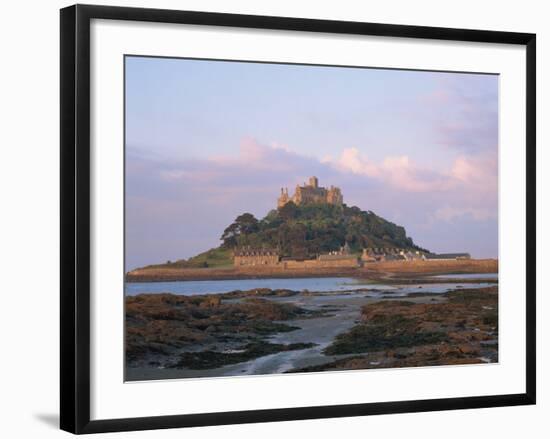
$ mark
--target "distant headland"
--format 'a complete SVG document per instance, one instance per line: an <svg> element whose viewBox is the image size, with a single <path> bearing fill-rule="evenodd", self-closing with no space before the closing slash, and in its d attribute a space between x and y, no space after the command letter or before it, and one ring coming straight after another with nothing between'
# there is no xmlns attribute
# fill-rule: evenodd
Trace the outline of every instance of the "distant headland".
<svg viewBox="0 0 550 439"><path fill-rule="evenodd" d="M368 271L378 271L385 267L389 271L437 272L450 270L472 272L484 272L497 270L497 262L477 264L467 252L436 254L415 244L412 238L408 237L404 227L393 223L375 214L344 203L341 188L333 186L320 187L318 177L312 176L307 184L297 185L293 197L289 196L288 189L281 189L276 208L259 220L249 213L243 213L227 226L220 237L222 245L188 259L182 259L135 269L127 274L127 280L155 280L220 277L228 278L280 276L284 277L340 275Z"/></svg>

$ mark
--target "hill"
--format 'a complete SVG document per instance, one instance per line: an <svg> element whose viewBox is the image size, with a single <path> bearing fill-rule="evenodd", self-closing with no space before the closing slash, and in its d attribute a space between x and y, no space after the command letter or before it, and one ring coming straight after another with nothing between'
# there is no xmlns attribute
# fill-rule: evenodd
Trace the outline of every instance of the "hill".
<svg viewBox="0 0 550 439"><path fill-rule="evenodd" d="M175 261L167 261L166 263L154 264L139 268L142 269L157 269L168 268L172 269L181 268L207 268L205 267L221 268L233 265L232 256L232 251L229 249L221 247L211 249L188 259L182 259Z"/></svg>
<svg viewBox="0 0 550 439"><path fill-rule="evenodd" d="M264 218L259 220L249 213L240 214L223 232L221 239L222 243L219 247L211 249L186 260L169 261L164 264L152 265L143 268L191 268L214 267L218 268L232 265L232 249L242 247L278 249L280 256L298 259L315 258L317 255L339 250L346 242L353 253L361 253L363 248L372 247L395 247L405 249L428 251L414 244L413 239L407 236L405 228L395 224L377 215L371 211L363 211L356 206L350 207L344 204L340 206L323 203L298 205L290 202L280 208L269 212Z"/></svg>
<svg viewBox="0 0 550 439"><path fill-rule="evenodd" d="M247 213L241 215L225 229L222 235L222 248L231 249L236 247L249 246L253 248L277 248L282 257L303 258L312 258L319 254L337 250L347 242L353 252L360 253L365 247L396 247L405 249L424 250L414 244L413 240L406 235L405 228L390 222L370 211L363 211L357 207L339 206L328 204L306 204L297 206L292 201L278 209L270 211L265 218L258 220L251 214Z"/></svg>

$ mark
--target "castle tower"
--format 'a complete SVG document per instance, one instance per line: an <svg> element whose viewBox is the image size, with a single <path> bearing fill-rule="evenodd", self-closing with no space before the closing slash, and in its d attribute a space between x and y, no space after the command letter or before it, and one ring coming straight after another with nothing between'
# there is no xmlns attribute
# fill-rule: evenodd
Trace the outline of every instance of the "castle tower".
<svg viewBox="0 0 550 439"><path fill-rule="evenodd" d="M281 194L278 199L277 204L278 208L280 208L290 201L289 194L288 196L288 191L287 187L286 189L281 188Z"/></svg>
<svg viewBox="0 0 550 439"><path fill-rule="evenodd" d="M343 203L343 197L341 192L339 188L331 186L327 193L327 203L337 205L342 205Z"/></svg>
<svg viewBox="0 0 550 439"><path fill-rule="evenodd" d="M314 176L313 176L309 178L309 186L314 188L318 188L318 178Z"/></svg>

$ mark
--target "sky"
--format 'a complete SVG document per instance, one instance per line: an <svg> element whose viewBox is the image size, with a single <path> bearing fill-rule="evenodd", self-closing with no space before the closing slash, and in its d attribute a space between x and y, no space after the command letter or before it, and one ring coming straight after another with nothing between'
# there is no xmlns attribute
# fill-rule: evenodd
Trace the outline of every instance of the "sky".
<svg viewBox="0 0 550 439"><path fill-rule="evenodd" d="M498 257L498 76L478 74L199 60L131 56L125 58L125 149L126 269L189 257L219 245L222 232L240 213L249 212L260 218L274 208L282 186L291 191L315 174L321 186L339 186L346 204L369 210L406 228L416 244L435 252L469 252L474 257Z"/></svg>

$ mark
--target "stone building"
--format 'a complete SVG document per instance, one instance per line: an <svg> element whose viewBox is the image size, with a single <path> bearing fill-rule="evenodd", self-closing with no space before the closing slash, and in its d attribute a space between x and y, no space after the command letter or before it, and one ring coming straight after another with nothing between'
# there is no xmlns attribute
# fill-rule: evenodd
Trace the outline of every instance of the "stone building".
<svg viewBox="0 0 550 439"><path fill-rule="evenodd" d="M420 251L391 247L393 248L364 248L361 256L361 260L366 263L371 262L376 262L398 260L413 260L422 259L424 254Z"/></svg>
<svg viewBox="0 0 550 439"><path fill-rule="evenodd" d="M359 261L357 256L351 254L350 248L347 241L344 246L338 251L333 251L327 254L322 254L318 256L317 260L321 266L331 266L335 267L342 266L359 266Z"/></svg>
<svg viewBox="0 0 550 439"><path fill-rule="evenodd" d="M245 247L234 250L234 266L274 266L278 264L280 259L278 252L273 249L256 249L249 247Z"/></svg>
<svg viewBox="0 0 550 439"><path fill-rule="evenodd" d="M292 200L296 205L307 204L312 204L317 203L324 204L343 205L343 197L340 188L332 186L329 189L319 186L317 177L311 176L307 185L305 182L303 186L297 185L293 196L291 197L288 192L288 188L281 188L281 194L278 199L277 205L279 209Z"/></svg>
<svg viewBox="0 0 550 439"><path fill-rule="evenodd" d="M365 263L397 260L416 261L414 260L435 261L466 260L471 258L470 253L452 253L440 254L428 253L423 251L397 248L364 248L361 257L361 261Z"/></svg>
<svg viewBox="0 0 550 439"><path fill-rule="evenodd" d="M314 259L298 260L290 258L281 258L277 250L262 248L258 249L250 247L244 247L234 250L234 267L250 267L255 266L274 267L278 267L282 269L310 269L327 268L350 267L358 267L360 264L359 258L351 253L347 242L340 250L320 255Z"/></svg>

